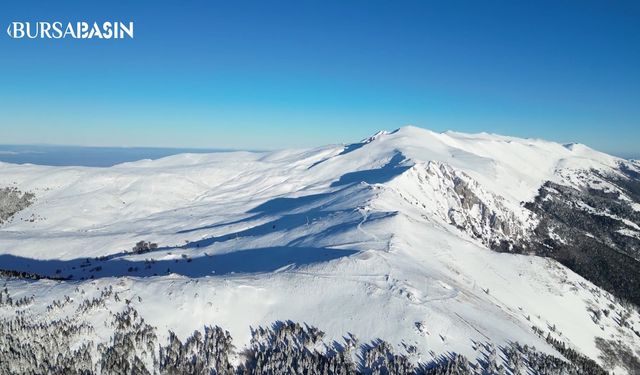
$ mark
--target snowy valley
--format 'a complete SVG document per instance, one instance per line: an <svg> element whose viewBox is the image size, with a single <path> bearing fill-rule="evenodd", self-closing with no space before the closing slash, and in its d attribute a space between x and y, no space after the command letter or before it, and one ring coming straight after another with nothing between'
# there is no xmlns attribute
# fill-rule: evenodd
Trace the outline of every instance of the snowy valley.
<svg viewBox="0 0 640 375"><path fill-rule="evenodd" d="M640 374L640 164L595 151L585 146L487 134L437 133L414 127L404 127L392 132L382 132L355 144L261 153L240 152L185 154L103 168L0 164L0 344L0 373L308 373L551 374Z"/></svg>

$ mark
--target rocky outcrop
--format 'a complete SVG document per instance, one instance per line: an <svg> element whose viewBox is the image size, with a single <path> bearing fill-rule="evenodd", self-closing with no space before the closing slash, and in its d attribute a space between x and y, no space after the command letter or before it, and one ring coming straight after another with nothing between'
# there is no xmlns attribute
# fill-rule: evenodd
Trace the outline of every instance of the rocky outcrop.
<svg viewBox="0 0 640 375"><path fill-rule="evenodd" d="M0 189L0 225L6 222L18 212L26 208L32 204L35 198L35 194L28 192L22 192L15 187L5 187Z"/></svg>
<svg viewBox="0 0 640 375"><path fill-rule="evenodd" d="M467 174L441 162L416 163L388 185L408 203L419 207L425 220L437 220L452 225L496 251L528 254L548 257L556 260L597 285L623 299L640 305L640 236L640 168L629 162L621 162L616 168L609 170L583 169L563 169L556 171L557 180L544 183L534 201L526 203L512 202L486 189Z"/></svg>
<svg viewBox="0 0 640 375"><path fill-rule="evenodd" d="M516 244L526 243L530 232L537 225L533 214L518 204L511 204L501 197L484 189L478 182L463 172L459 171L444 163L436 162L431 162L424 164L417 164L404 174L400 180L392 184L409 203L416 202L425 211L424 218L437 218L459 229L482 242L485 246L511 251Z"/></svg>

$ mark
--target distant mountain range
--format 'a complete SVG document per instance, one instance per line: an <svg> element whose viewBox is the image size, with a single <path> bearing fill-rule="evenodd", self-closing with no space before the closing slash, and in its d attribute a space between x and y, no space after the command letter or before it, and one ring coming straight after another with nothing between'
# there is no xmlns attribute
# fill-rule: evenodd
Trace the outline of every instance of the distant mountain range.
<svg viewBox="0 0 640 375"><path fill-rule="evenodd" d="M75 146L41 145L0 145L0 162L19 164L30 164L56 166L77 166L100 167L109 167L117 164L145 159L155 159L183 153L206 153L232 151L224 149L169 148L153 147L97 147Z"/></svg>
<svg viewBox="0 0 640 375"><path fill-rule="evenodd" d="M161 147L103 147L81 146L49 145L0 145L0 162L19 164L29 163L38 165L65 166L109 167L117 164L145 159L157 159L183 153L208 153L238 151L231 149L209 148L183 148ZM640 153L624 152L613 155L626 159L640 159Z"/></svg>

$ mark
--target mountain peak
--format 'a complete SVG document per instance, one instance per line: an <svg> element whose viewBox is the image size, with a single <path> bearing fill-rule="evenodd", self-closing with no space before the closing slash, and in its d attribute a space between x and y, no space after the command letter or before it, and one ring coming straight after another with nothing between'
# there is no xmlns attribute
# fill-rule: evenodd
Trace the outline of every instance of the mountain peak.
<svg viewBox="0 0 640 375"><path fill-rule="evenodd" d="M238 152L180 156L107 168L56 167L0 165L0 178L14 185L0 189L0 207L11 216L2 225L0 264L13 276L69 279L55 281L5 279L0 295L0 331L19 342L33 342L63 331L72 339L55 345L89 339L88 350L98 352L97 346L114 343L104 316L120 316L134 306L150 327L169 329L182 339L207 324L228 329L242 354L256 341L247 332L285 320L316 324L326 332L327 343L336 342L348 331L367 345L380 339L406 351L410 358L435 358L442 353L458 353L478 362L476 373L494 373L483 367L490 355L477 349L518 343L556 354L553 343L600 360L599 342L626 351L640 346L637 311L626 308L600 286L632 301L639 301L637 251L640 246L639 166L578 146L485 134L439 133L408 125L391 132L383 131L352 145L261 153ZM0 346L0 363L24 364L11 353ZM148 345L162 349L164 332ZM77 322L83 326L60 326L49 322ZM313 346L329 348L312 339ZM54 347L45 342L39 348Z"/></svg>
<svg viewBox="0 0 640 375"><path fill-rule="evenodd" d="M369 143L381 137L386 135L391 134L391 133L385 130L381 130L377 132L373 134L373 135L362 140L361 141L360 143L364 144Z"/></svg>

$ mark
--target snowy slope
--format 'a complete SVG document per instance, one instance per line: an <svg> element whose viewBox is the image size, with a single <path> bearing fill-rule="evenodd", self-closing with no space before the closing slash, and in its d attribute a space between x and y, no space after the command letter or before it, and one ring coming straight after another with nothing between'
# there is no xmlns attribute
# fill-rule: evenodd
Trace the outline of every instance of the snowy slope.
<svg viewBox="0 0 640 375"><path fill-rule="evenodd" d="M382 338L418 362L430 361L447 352L460 353L471 359L484 358L480 343L491 342L501 346L516 341L557 356L563 356L543 339L549 334L604 365L595 339L620 340L627 348L640 348L640 318L635 307L621 304L616 298L551 259L495 252L489 249L504 243L507 248L530 237L540 218L524 207L547 181L569 186L607 184L588 172L619 174L621 160L578 144L564 145L551 142L486 134L438 133L407 126L391 133L382 132L357 144L265 153L182 154L152 161L146 160L106 168L52 167L0 163L0 182L35 194L35 202L0 227L0 268L71 279L67 281L5 281L14 298L35 295L34 303L25 308L48 320L71 314L75 309L46 310L50 303L70 295L75 305L100 294L109 285L124 297L82 315L99 328L87 339L103 341L111 334L101 323L109 312L120 311L128 299L149 324L185 337L206 324L216 324L230 331L236 346L248 345L251 327L289 320L311 324L325 330L329 339L339 339L349 331L363 342ZM132 254L131 247L141 239L159 244L157 249L143 254ZM620 325L618 317L628 310L629 327ZM16 315L16 309L0 308L0 317ZM593 314L603 309L611 310L610 315L594 320ZM532 330L532 325L544 331L542 338ZM618 365L616 374L628 372Z"/></svg>

